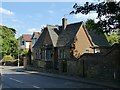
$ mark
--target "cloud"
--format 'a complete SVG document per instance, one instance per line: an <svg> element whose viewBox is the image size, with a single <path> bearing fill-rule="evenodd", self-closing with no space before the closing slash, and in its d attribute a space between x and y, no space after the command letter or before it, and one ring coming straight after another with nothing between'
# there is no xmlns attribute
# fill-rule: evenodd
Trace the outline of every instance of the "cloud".
<svg viewBox="0 0 120 90"><path fill-rule="evenodd" d="M39 31L35 28L31 28L27 30L27 31L31 33L37 31Z"/></svg>
<svg viewBox="0 0 120 90"><path fill-rule="evenodd" d="M17 22L17 20L15 19L13 19L12 22Z"/></svg>
<svg viewBox="0 0 120 90"><path fill-rule="evenodd" d="M41 25L40 28L31 28L26 31L31 34L34 32L41 32L41 30L45 27L47 26L45 25Z"/></svg>
<svg viewBox="0 0 120 90"><path fill-rule="evenodd" d="M47 26L45 25L41 25L40 27L41 29Z"/></svg>
<svg viewBox="0 0 120 90"><path fill-rule="evenodd" d="M11 11L3 8L1 6L0 8L0 14L10 15L14 15L14 12Z"/></svg>
<svg viewBox="0 0 120 90"><path fill-rule="evenodd" d="M93 12L95 13L86 14L88 15L82 14L80 13L73 16L75 18L79 20L86 21L88 19L95 19L93 20L97 21L96 17L97 19L97 13Z"/></svg>
<svg viewBox="0 0 120 90"><path fill-rule="evenodd" d="M48 13L53 14L55 12L53 10L49 10Z"/></svg>

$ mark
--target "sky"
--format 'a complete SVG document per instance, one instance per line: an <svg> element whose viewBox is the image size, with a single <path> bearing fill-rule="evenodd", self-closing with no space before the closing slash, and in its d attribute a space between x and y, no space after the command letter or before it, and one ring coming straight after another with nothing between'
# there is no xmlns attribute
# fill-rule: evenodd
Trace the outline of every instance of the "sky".
<svg viewBox="0 0 120 90"><path fill-rule="evenodd" d="M68 24L77 22L84 21L84 22L88 19L96 19L97 15L95 12L93 12L87 15L78 14L76 15L69 15L69 14L73 9L74 11L73 6L76 2L71 1L67 0L67 2L55 2L53 1L49 2L45 0L46 2L31 1L25 0L22 2L19 1L19 0L15 2L9 2L9 0L5 0L3 3L3 0L0 4L0 25L4 25L8 27L16 29L17 33L16 34L16 38L17 38L23 34L31 34L36 31L38 31L40 32L43 27L47 25L61 25L62 19L63 18L67 18L68 22ZM89 1L97 3L99 1L93 0L80 0L82 1L76 3L80 3L78 4L82 5L87 1Z"/></svg>

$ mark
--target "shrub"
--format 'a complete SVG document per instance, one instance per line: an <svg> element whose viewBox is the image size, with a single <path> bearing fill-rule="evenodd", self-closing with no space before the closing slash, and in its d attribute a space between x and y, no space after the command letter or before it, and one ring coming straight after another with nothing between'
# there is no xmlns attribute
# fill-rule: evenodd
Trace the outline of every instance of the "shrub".
<svg viewBox="0 0 120 90"><path fill-rule="evenodd" d="M8 65L12 65L16 60L14 60L14 58L10 55L5 55L2 60L1 59L2 64Z"/></svg>

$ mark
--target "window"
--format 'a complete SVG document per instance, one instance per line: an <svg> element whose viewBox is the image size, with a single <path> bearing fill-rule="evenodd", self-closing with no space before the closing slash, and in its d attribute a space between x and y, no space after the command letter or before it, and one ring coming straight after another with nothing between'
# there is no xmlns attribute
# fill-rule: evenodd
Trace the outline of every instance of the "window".
<svg viewBox="0 0 120 90"><path fill-rule="evenodd" d="M52 59L52 50L47 50L46 55L46 59L49 59L47 60Z"/></svg>
<svg viewBox="0 0 120 90"><path fill-rule="evenodd" d="M41 59L45 59L45 54L44 50L41 50Z"/></svg>
<svg viewBox="0 0 120 90"><path fill-rule="evenodd" d="M95 53L100 53L100 49L96 48L98 49L95 49Z"/></svg>
<svg viewBox="0 0 120 90"><path fill-rule="evenodd" d="M59 49L58 52L58 58L61 59L66 58L66 54L64 49Z"/></svg>

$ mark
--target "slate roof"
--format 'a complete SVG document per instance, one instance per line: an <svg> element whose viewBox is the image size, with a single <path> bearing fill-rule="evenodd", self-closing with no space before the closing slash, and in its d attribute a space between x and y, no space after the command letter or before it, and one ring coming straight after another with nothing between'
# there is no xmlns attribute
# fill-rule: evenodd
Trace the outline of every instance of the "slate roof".
<svg viewBox="0 0 120 90"><path fill-rule="evenodd" d="M106 46L110 46L110 45L107 40L105 36L102 32L100 32L93 30L87 30L83 24L81 23L83 22L77 22L79 23L75 23L67 25L65 30L63 30L61 34L60 34L58 38L57 45L59 47L64 46L68 47L69 46L70 47L74 41L76 35L78 31L81 26L82 25L85 30L86 34L88 37L94 48L95 47L100 47L98 46L102 47Z"/></svg>
<svg viewBox="0 0 120 90"><path fill-rule="evenodd" d="M111 45L109 44L106 37L103 32L98 31L94 30L87 30L85 29L86 32L93 45L93 47L99 47L99 46L103 47L106 46L104 47L109 46Z"/></svg>
<svg viewBox="0 0 120 90"><path fill-rule="evenodd" d="M58 38L58 34L62 31L59 30L59 26L57 26L47 25L44 29L37 41L33 47L34 48L38 48L42 46L43 44L46 33L48 31L49 34L52 41L54 47L56 47L56 45Z"/></svg>
<svg viewBox="0 0 120 90"><path fill-rule="evenodd" d="M43 32L42 32L40 37L39 37L37 41L33 47L34 48L38 48L43 45L44 39L47 31L48 31L54 47L60 47L64 46L66 47L70 47L74 41L76 35L80 27L83 26L84 29L86 34L87 35L89 40L91 43L93 47L106 46L110 46L104 34L100 32L97 32L93 30L87 30L84 26L83 22L76 22L78 23L69 24L67 25L65 30L62 30L62 26L57 26L47 25L46 28L44 28Z"/></svg>
<svg viewBox="0 0 120 90"><path fill-rule="evenodd" d="M60 46L70 46L73 41L74 41L74 37L75 37L77 32L82 24L82 22L77 22L79 23L75 23L67 25L65 30L62 31L58 38L57 46L59 47Z"/></svg>
<svg viewBox="0 0 120 90"><path fill-rule="evenodd" d="M34 45L33 48L40 48L38 47L42 46L43 42L44 42L44 38L46 34L45 35L46 31L44 28L44 31L43 31L38 39Z"/></svg>
<svg viewBox="0 0 120 90"><path fill-rule="evenodd" d="M47 26L48 30L50 36L54 47L56 47L57 42L58 38L58 32L59 34L58 30L59 31L58 27L51 26Z"/></svg>
<svg viewBox="0 0 120 90"><path fill-rule="evenodd" d="M27 41L31 41L31 39L32 35L30 34L23 34L22 36L23 40Z"/></svg>

